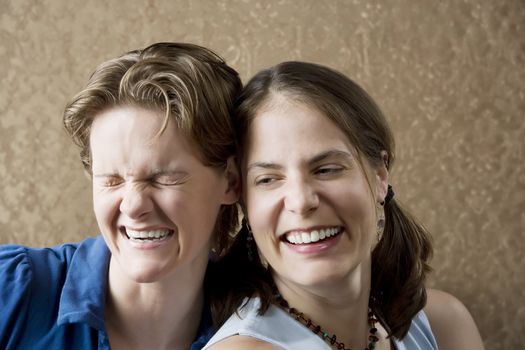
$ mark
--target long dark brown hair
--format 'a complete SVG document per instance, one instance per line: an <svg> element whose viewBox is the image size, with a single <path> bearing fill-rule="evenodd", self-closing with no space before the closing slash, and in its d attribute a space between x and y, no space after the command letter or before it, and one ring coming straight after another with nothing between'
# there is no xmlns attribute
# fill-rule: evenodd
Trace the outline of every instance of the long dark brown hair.
<svg viewBox="0 0 525 350"><path fill-rule="evenodd" d="M251 122L274 94L283 94L320 111L343 131L357 151L362 166L365 159L373 168L385 164L385 151L387 156L386 167L391 170L394 159L394 138L384 115L370 96L358 85L343 74L321 65L302 62L285 62L258 73L248 82L236 104L235 123L240 161L244 156L243 151ZM432 253L432 246L426 230L419 224L394 199L385 204L385 224L383 236L372 252L372 268L370 306L381 321L390 336L401 339L407 334L412 319L426 304L425 277L430 268L427 263ZM217 265L216 278L220 278L225 288L215 290L225 302L219 306L220 310L214 310L224 319L239 306L245 297L259 296L262 302L260 313L264 313L274 300L275 291L270 272L263 268L256 253L249 260L246 248L248 233L243 225L230 251Z"/></svg>

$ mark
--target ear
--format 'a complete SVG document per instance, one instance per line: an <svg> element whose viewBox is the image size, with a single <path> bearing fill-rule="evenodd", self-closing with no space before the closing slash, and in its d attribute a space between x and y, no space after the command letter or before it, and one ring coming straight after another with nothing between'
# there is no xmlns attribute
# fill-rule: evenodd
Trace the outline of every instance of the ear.
<svg viewBox="0 0 525 350"><path fill-rule="evenodd" d="M240 178L239 171L236 164L235 158L236 157L232 156L228 158L224 172L227 182L227 188L224 194L224 199L223 204L228 204L228 205L236 203L240 197Z"/></svg>
<svg viewBox="0 0 525 350"><path fill-rule="evenodd" d="M377 183L376 194L376 201L380 203L383 202L387 194L389 179L389 174L387 166L389 162L388 156L387 152L383 150L381 153L382 162L375 170L376 179Z"/></svg>

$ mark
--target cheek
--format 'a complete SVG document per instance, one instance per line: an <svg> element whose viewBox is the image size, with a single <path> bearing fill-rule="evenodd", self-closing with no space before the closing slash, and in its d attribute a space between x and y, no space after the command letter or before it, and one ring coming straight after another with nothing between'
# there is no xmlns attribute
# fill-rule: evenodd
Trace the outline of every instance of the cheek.
<svg viewBox="0 0 525 350"><path fill-rule="evenodd" d="M178 193L175 191L167 191L169 190L158 193L151 197L151 199L156 205L160 207L169 213L174 211L174 213L178 212L184 208L184 204L185 202L183 193Z"/></svg>
<svg viewBox="0 0 525 350"><path fill-rule="evenodd" d="M210 215L218 210L220 205L217 192L211 188L203 188L201 189L194 187L178 191L159 193L154 199L157 205L168 215L178 217L182 219L186 216L193 216L197 215L201 217L200 221L205 221Z"/></svg>
<svg viewBox="0 0 525 350"><path fill-rule="evenodd" d="M244 201L248 213L249 219L261 221L267 220L267 216L274 211L279 209L280 200L281 200L283 196L279 189L264 189L252 187L247 189L245 186L245 192Z"/></svg>
<svg viewBox="0 0 525 350"><path fill-rule="evenodd" d="M262 231L254 231L254 235L255 247L259 250L263 257L269 261L274 263L276 262L275 257L276 259L280 255L279 250L279 242L275 240L274 236L272 233L260 230Z"/></svg>
<svg viewBox="0 0 525 350"><path fill-rule="evenodd" d="M171 221L183 233L185 239L207 240L213 233L215 223L219 214L220 206L217 195L213 190L204 191L196 190L192 190L184 193L178 193L164 194L156 198L157 205L170 222Z"/></svg>
<svg viewBox="0 0 525 350"><path fill-rule="evenodd" d="M93 207L94 213L100 229L105 226L112 225L117 218L120 202L118 193L100 193L93 191Z"/></svg>
<svg viewBox="0 0 525 350"><path fill-rule="evenodd" d="M253 232L262 237L264 235L261 233L269 231L271 227L275 224L272 219L272 215L273 207L270 201L263 197L265 196L256 195L252 195L246 197L246 205L248 220Z"/></svg>
<svg viewBox="0 0 525 350"><path fill-rule="evenodd" d="M195 214L190 201L195 200L195 198L190 198L183 193L171 192L168 191L164 193L159 193L152 199L154 202L155 211L154 215L163 220L171 223L178 227L179 230L187 230L191 229L188 225L196 226L194 225L199 221L195 218ZM204 216L205 209L202 207L202 215Z"/></svg>
<svg viewBox="0 0 525 350"><path fill-rule="evenodd" d="M361 234L363 235L363 242L367 243L373 242L376 236L377 222L375 211L375 206L368 201L363 201L362 205L361 205L355 209L354 214L359 223L360 227Z"/></svg>
<svg viewBox="0 0 525 350"><path fill-rule="evenodd" d="M248 216L248 220L250 224L256 245L263 255L270 260L272 255L278 254L279 241L276 238L277 217L274 205L271 204L271 200L262 196L252 196L246 203Z"/></svg>
<svg viewBox="0 0 525 350"><path fill-rule="evenodd" d="M368 232L375 227L375 206L369 195L360 191L340 191L338 192L333 192L331 198L335 199L334 204L338 207L338 211L344 218L347 223L352 226L360 226L362 231Z"/></svg>

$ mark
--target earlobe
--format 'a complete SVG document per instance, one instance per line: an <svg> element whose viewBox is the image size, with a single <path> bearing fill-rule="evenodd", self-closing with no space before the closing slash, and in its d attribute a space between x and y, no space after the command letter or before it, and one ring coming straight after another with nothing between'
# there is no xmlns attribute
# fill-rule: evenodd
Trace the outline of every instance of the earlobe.
<svg viewBox="0 0 525 350"><path fill-rule="evenodd" d="M235 158L232 156L228 158L225 171L225 174L227 182L227 188L225 194L224 204L234 204L239 200L240 196L240 177L238 169L236 165Z"/></svg>

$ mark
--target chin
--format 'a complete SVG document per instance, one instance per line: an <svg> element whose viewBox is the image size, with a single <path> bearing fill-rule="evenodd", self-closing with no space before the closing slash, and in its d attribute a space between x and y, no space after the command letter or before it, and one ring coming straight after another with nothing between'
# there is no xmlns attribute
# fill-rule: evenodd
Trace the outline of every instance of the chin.
<svg viewBox="0 0 525 350"><path fill-rule="evenodd" d="M312 278L303 278L300 280L296 281L296 283L305 287L306 288L319 288L326 287L335 286L346 283L346 279L342 277L338 276L312 276Z"/></svg>
<svg viewBox="0 0 525 350"><path fill-rule="evenodd" d="M126 273L127 277L137 283L150 283L157 282L163 279L168 275L169 271L164 267L164 268L157 266L150 266L150 267L143 265L138 266L131 266L127 267Z"/></svg>
<svg viewBox="0 0 525 350"><path fill-rule="evenodd" d="M290 280L299 285L301 285L306 288L310 287L315 288L330 287L334 287L348 284L350 272L351 269L336 269L333 265L328 268L324 268L310 269L306 271L299 272L289 279Z"/></svg>

